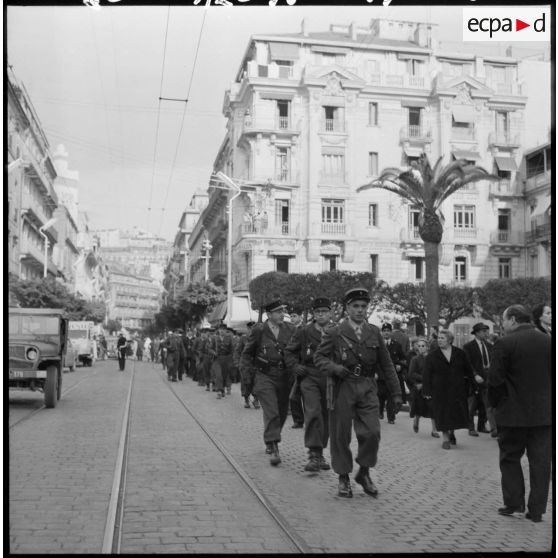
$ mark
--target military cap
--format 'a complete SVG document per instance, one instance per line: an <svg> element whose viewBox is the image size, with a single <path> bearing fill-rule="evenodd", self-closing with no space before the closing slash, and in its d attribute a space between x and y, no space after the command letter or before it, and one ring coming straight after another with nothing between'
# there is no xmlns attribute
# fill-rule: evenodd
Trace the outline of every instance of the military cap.
<svg viewBox="0 0 558 558"><path fill-rule="evenodd" d="M347 290L345 294L344 300L345 304L349 304L357 300L364 300L370 303L370 296L369 292L365 289L361 287L358 287Z"/></svg>
<svg viewBox="0 0 558 558"><path fill-rule="evenodd" d="M471 333L473 335L483 330L488 330L490 329L489 326L481 322L474 324Z"/></svg>
<svg viewBox="0 0 558 558"><path fill-rule="evenodd" d="M312 307L314 309L327 307L327 308L331 309L331 302L328 298L324 297L318 297L313 300Z"/></svg>
<svg viewBox="0 0 558 558"><path fill-rule="evenodd" d="M255 322L254 321L250 321L246 323L247 328L248 327L251 327L255 325Z"/></svg>
<svg viewBox="0 0 558 558"><path fill-rule="evenodd" d="M392 331L392 325L389 323L384 323L381 327L381 331Z"/></svg>
<svg viewBox="0 0 558 558"><path fill-rule="evenodd" d="M279 310L284 308L284 306L280 299L278 299L266 305L264 309L265 309L266 313L267 313Z"/></svg>

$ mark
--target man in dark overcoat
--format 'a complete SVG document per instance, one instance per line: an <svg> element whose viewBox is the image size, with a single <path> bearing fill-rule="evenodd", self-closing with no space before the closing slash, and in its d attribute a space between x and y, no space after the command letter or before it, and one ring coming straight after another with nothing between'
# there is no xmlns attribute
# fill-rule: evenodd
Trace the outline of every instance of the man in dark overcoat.
<svg viewBox="0 0 558 558"><path fill-rule="evenodd" d="M525 509L525 486L521 459L526 451L529 465L530 491L527 504L528 512L525 517L539 523L546 510L551 476L552 448L553 393L552 338L536 330L530 322L530 315L522 305L512 305L503 312L503 325L506 335L496 341L493 349L488 379L488 399L495 410L500 456L501 481L504 507L497 511L503 515L512 515Z"/></svg>
<svg viewBox="0 0 558 558"><path fill-rule="evenodd" d="M264 307L268 318L265 323L254 326L251 331L241 356L240 364L241 368L255 367L256 371L254 391L263 409L264 429L264 441L266 445L266 451L270 456L270 464L275 466L281 462L278 445L281 440L281 431L288 415L291 374L284 361L284 350L294 331L294 327L284 321L284 306L280 300L276 300Z"/></svg>
<svg viewBox="0 0 558 558"><path fill-rule="evenodd" d="M324 375L335 378L334 394L329 416L330 448L333 469L339 476L338 496L353 497L349 476L353 468L353 459L350 444L353 425L358 444L356 462L360 465L355 479L368 495L377 496L378 491L369 474L369 468L376 466L380 439L379 407L375 377L376 368L379 367L394 401L394 408L398 411L402 403L399 381L379 329L367 322L367 312L370 296L366 289L357 287L345 292L344 302L348 318L338 325L328 329L314 355L314 361L317 367Z"/></svg>
<svg viewBox="0 0 558 558"><path fill-rule="evenodd" d="M482 382L476 384L470 387L468 403L469 415L469 435L474 436L478 436L477 432L487 432L485 425L487 418L494 438L496 435L496 427L494 420L493 411L489 405L487 399L487 388L488 372L490 364L490 355L493 345L488 340L489 330L489 326L481 322L474 325L470 334L474 335L474 339L463 345L463 349L472 367L476 374L482 377ZM475 413L478 413L477 426L477 430L475 430L474 421Z"/></svg>
<svg viewBox="0 0 558 558"><path fill-rule="evenodd" d="M233 338L225 323L221 323L219 326L214 338L214 345L216 356L214 363L214 369L215 389L217 392L217 398L222 399L225 395L225 388L230 395L231 391L230 369L232 362L234 349Z"/></svg>
<svg viewBox="0 0 558 558"><path fill-rule="evenodd" d="M165 347L167 351L166 363L167 367L168 381L177 382L177 378L179 362L184 359L185 354L181 336L182 330L179 329L171 333L165 342Z"/></svg>
<svg viewBox="0 0 558 558"><path fill-rule="evenodd" d="M250 396L252 396L252 404L255 409L259 409L260 405L258 400L254 393L255 367L243 368L240 366L241 356L247 341L251 329L256 325L254 321L250 321L246 324L248 332L241 336L235 348L235 352L234 357L236 365L239 369L241 394L245 401L244 406L246 408L250 408Z"/></svg>
<svg viewBox="0 0 558 558"><path fill-rule="evenodd" d="M326 378L316 367L314 363L314 354L321 341L327 327L331 322L331 301L324 297L317 297L312 304L314 319L310 324L298 327L285 350L285 360L288 367L292 369L299 379L304 407L304 419L305 427L304 442L309 454L309 459L305 467L305 471L316 472L322 470L329 470L330 466L323 456L323 450L327 445L329 436L328 423L328 413L326 399Z"/></svg>

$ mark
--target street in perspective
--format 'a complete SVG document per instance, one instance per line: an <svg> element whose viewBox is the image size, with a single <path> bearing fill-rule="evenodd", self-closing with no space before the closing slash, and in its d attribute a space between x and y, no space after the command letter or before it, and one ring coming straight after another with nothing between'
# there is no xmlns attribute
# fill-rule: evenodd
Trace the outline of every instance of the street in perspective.
<svg viewBox="0 0 558 558"><path fill-rule="evenodd" d="M6 5L5 163L8 377L8 541L10 554L271 554L551 553L555 552L554 477L555 371L552 191L554 82L551 55L552 5L487 6L484 1L402 6L396 0L336 6L293 0L199 0L150 6L115 0L82 0L61 5Z"/></svg>

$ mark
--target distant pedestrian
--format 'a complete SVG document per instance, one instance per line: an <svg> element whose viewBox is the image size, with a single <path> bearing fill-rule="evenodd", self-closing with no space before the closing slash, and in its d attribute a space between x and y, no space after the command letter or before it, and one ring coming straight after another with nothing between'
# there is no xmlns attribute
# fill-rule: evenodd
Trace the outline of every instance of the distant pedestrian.
<svg viewBox="0 0 558 558"><path fill-rule="evenodd" d="M126 356L127 352L127 341L125 337L122 332L119 335L117 342L117 353L119 366L119 370L122 371L125 369Z"/></svg>
<svg viewBox="0 0 558 558"><path fill-rule="evenodd" d="M142 361L143 359L143 341L140 337L140 339L136 340L136 357L138 361Z"/></svg>
<svg viewBox="0 0 558 558"><path fill-rule="evenodd" d="M454 335L448 330L440 330L437 338L438 348L432 351L426 356L423 377L423 396L432 399L432 411L437 430L442 432L443 439L442 448L447 449L456 444L455 429L468 429L469 424L468 403L468 380L472 383L476 380L471 366L463 350L452 346Z"/></svg>
<svg viewBox="0 0 558 558"><path fill-rule="evenodd" d="M394 402L394 410L398 412L402 404L399 381L379 329L366 321L367 311L371 296L365 288L352 288L345 293L344 300L348 318L339 324L327 330L314 356L314 361L318 369L329 378L328 398L329 416L330 448L333 469L339 477L338 496L343 497L353 497L349 476L353 468L353 457L350 444L353 426L358 445L356 460L360 467L354 481L361 484L366 494L376 496L378 491L369 474L369 468L376 466L380 439L380 424L378 414L377 386L374 377L376 367L380 367Z"/></svg>
<svg viewBox="0 0 558 558"><path fill-rule="evenodd" d="M318 370L314 362L314 354L320 344L326 329L329 325L333 325L331 321L331 301L324 297L318 297L313 300L312 307L314 321L304 326L297 328L285 350L285 360L288 367L292 369L297 377L304 407L304 416L305 426L304 443L308 451L308 462L305 466L305 471L316 472L322 470L329 470L330 466L323 456L323 449L327 447L329 436L329 431L327 401L327 377Z"/></svg>
<svg viewBox="0 0 558 558"><path fill-rule="evenodd" d="M553 386L554 372L552 364L552 341L550 336L540 334L530 323L530 315L522 305L512 305L503 312L503 325L506 335L497 341L493 350L488 379L488 399L495 410L500 456L501 481L504 507L497 510L502 515L511 515L525 510L525 485L521 461L522 456L526 453L529 465L530 491L527 503L528 512L525 517L539 523L546 510L551 476L553 448Z"/></svg>
<svg viewBox="0 0 558 558"><path fill-rule="evenodd" d="M533 310L533 318L536 328L540 331L550 336L552 335L552 307L548 304L541 304L536 306Z"/></svg>
<svg viewBox="0 0 558 558"><path fill-rule="evenodd" d="M270 464L276 466L281 462L278 445L281 440L281 432L288 413L291 373L286 367L284 359L284 349L295 330L292 326L284 322L284 306L280 300L275 300L265 307L268 320L262 324L258 324L252 328L242 353L240 364L241 368L255 367L256 371L254 391L263 409L264 431L263 435L266 446L266 451L270 456Z"/></svg>
<svg viewBox="0 0 558 558"><path fill-rule="evenodd" d="M470 389L468 402L469 414L469 435L474 436L478 436L478 432L485 433L489 431L486 428L486 421L488 421L490 430L492 437L497 437L497 431L492 408L491 408L487 399L488 376L488 372L490 364L490 356L493 346L488 340L490 327L480 321L473 326L471 333L475 338L462 346L476 375L481 376L483 382L475 383ZM476 431L474 422L475 414L478 414Z"/></svg>
<svg viewBox="0 0 558 558"><path fill-rule="evenodd" d="M410 390L409 402L410 406L409 417L413 419L413 431L418 434L419 428L420 417L431 418L431 436L437 438L441 436L436 430L435 420L432 418L431 399L426 399L423 395L423 377L426 353L428 353L428 343L424 337L416 337L409 353L416 351L416 355L412 357L406 375L406 380Z"/></svg>
<svg viewBox="0 0 558 558"><path fill-rule="evenodd" d="M152 342L150 337L148 336L147 335L143 343L143 353L147 362L149 362L152 360L151 349Z"/></svg>

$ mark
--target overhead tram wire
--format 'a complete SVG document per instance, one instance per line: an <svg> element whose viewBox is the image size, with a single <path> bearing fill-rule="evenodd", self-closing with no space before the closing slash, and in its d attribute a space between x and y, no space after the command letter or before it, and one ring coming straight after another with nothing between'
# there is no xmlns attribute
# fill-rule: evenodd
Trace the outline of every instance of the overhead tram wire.
<svg viewBox="0 0 558 558"><path fill-rule="evenodd" d="M163 207L161 213L161 217L157 234L160 235L165 209L177 159L180 142L184 125L186 111L191 90L198 56L200 47L205 20L208 10L203 10L203 17L197 43L188 89L184 105L181 124L175 151L169 179L163 203Z"/></svg>
<svg viewBox="0 0 558 558"><path fill-rule="evenodd" d="M168 33L171 6L169 4L167 12L167 17L165 34L161 75L160 84L158 105L155 137L153 157L152 172L148 205L147 212L147 230L150 231L150 223L152 198L154 185L157 153L160 121L161 109L161 99L166 56Z"/></svg>

